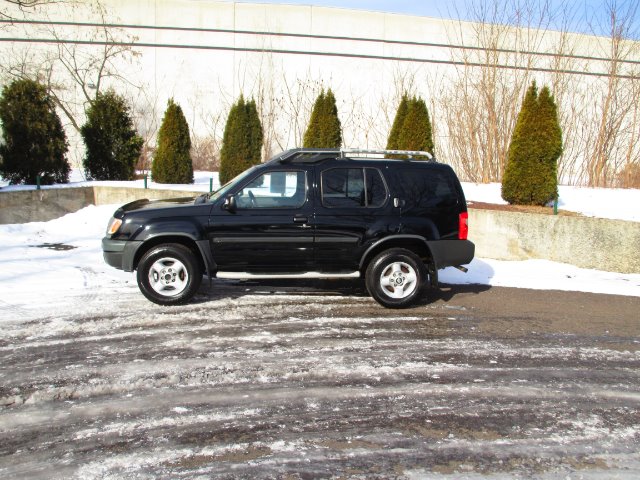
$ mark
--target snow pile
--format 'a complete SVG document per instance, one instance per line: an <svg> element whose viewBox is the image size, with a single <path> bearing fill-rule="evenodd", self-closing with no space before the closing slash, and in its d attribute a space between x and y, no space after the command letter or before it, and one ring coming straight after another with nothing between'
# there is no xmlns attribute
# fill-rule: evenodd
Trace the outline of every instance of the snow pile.
<svg viewBox="0 0 640 480"><path fill-rule="evenodd" d="M133 288L134 276L112 268L105 264L102 257L101 242L108 221L118 205L100 206L89 206L79 211L48 222L38 222L10 225L0 225L0 284L4 285L0 292L0 309L5 310L12 306L23 311L43 308L74 308L70 301L83 302L94 296L118 291L127 286Z"/></svg>

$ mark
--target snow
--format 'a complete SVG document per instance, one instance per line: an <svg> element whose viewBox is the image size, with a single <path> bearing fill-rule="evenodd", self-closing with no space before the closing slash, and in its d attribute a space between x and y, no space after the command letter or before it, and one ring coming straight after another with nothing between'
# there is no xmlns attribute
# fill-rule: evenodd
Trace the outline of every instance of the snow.
<svg viewBox="0 0 640 480"><path fill-rule="evenodd" d="M640 189L593 188L560 185L558 208L565 210L579 213L585 216L632 221L640 222L640 210L638 206L640 201ZM507 204L501 197L501 187L500 183L480 184L462 182L462 184L467 202L472 201L499 204Z"/></svg>
<svg viewBox="0 0 640 480"><path fill-rule="evenodd" d="M208 192L212 181L212 185L214 190L220 187L217 172L196 171L194 174L194 184L159 184L148 179L147 183L147 187L151 189L157 188L159 189L189 191L200 192ZM106 186L136 188L144 189L144 179L140 179L132 181L87 181L81 170L77 169L72 169L68 184L59 184L40 187L43 189L50 189L89 186ZM11 191L34 190L34 185L9 185L8 182L0 178L0 187L4 191Z"/></svg>
<svg viewBox="0 0 640 480"><path fill-rule="evenodd" d="M119 205L91 206L51 221L22 224L0 225L0 312L0 321L19 318L24 314L25 318L42 309L73 309L98 296L103 297L138 291L134 274L123 272L107 266L102 259L101 243L109 218ZM568 290L634 296L640 296L640 274L625 274L590 270L543 260L531 260L514 262L477 258L468 266L469 272L465 274L452 268L441 271L440 282L450 284L473 284L538 289ZM571 187L561 187L561 208L582 212L586 215L640 221L640 190L590 189ZM463 184L468 200L499 203L499 184L483 185ZM208 191L211 173L198 171L195 184L188 187L197 191ZM108 184L124 184L142 187L142 180L134 182L108 182ZM213 173L214 187L218 185L217 176ZM172 188L186 189L183 184ZM80 180L70 185L85 184ZM10 186L6 189L27 188ZM63 324L56 328L65 329Z"/></svg>

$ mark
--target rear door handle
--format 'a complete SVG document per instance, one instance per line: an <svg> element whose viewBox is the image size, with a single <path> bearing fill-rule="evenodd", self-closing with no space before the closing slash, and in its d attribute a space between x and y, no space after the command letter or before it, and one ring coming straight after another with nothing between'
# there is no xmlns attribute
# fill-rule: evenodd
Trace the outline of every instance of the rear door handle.
<svg viewBox="0 0 640 480"><path fill-rule="evenodd" d="M304 216L295 216L293 219L294 223L307 223L308 221L308 217Z"/></svg>

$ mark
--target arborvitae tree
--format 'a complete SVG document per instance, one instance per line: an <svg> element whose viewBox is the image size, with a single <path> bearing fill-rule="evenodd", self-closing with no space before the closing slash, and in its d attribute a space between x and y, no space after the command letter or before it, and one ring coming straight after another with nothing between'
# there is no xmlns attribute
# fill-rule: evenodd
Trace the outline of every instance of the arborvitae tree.
<svg viewBox="0 0 640 480"><path fill-rule="evenodd" d="M86 154L83 164L87 177L98 180L130 180L134 178L135 172L134 166L140 155L143 143L143 139L137 134L130 117L129 109L125 100L112 91L105 93L99 93L96 99L87 110L87 121L81 128L81 132L86 148Z"/></svg>
<svg viewBox="0 0 640 480"><path fill-rule="evenodd" d="M526 94L519 114L509 148L508 159L502 181L502 198L511 204L536 205L545 205L557 196L557 161L562 152L562 134L559 124L555 102L548 88L544 87L539 95L534 81Z"/></svg>
<svg viewBox="0 0 640 480"><path fill-rule="evenodd" d="M242 95L237 103L233 105L230 111L225 128L221 153L221 160L219 176L220 183L224 184L248 168L261 162L261 153L263 137L263 130L254 99L246 103Z"/></svg>
<svg viewBox="0 0 640 480"><path fill-rule="evenodd" d="M315 102L307 129L304 135L303 144L304 148L340 148L342 143L341 130L341 123L338 116L335 96L330 88L326 94L323 89Z"/></svg>
<svg viewBox="0 0 640 480"><path fill-rule="evenodd" d="M191 143L188 125L180 106L170 99L158 134L158 143L152 167L152 179L159 183L194 183L193 166L190 154Z"/></svg>
<svg viewBox="0 0 640 480"><path fill-rule="evenodd" d="M544 180L542 183L541 195L548 198L547 202L557 198L558 194L558 187L557 170L558 160L562 154L563 150L562 129L561 129L555 100L548 87L544 86L540 93L538 102L542 120L540 127L541 136L544 141L544 155L543 159L544 165Z"/></svg>
<svg viewBox="0 0 640 480"><path fill-rule="evenodd" d="M396 113L392 127L389 135L386 150L399 150L399 138L400 134L409 106L409 96L405 93L402 97Z"/></svg>
<svg viewBox="0 0 640 480"><path fill-rule="evenodd" d="M414 97L409 103L406 115L404 119L403 126L398 137L399 148L403 150L425 151L433 154L434 148L434 144L432 136L432 129L428 111L425 101L423 99Z"/></svg>
<svg viewBox="0 0 640 480"><path fill-rule="evenodd" d="M24 183L35 184L39 175L41 184L67 183L70 170L66 157L68 148L67 139L53 102L46 92L45 87L31 80L16 80L3 88L0 104L0 119L3 129L3 140L0 146L0 174L12 183Z"/></svg>
<svg viewBox="0 0 640 480"><path fill-rule="evenodd" d="M387 149L392 150L401 150L426 151L433 154L434 150L434 144L432 136L432 128L426 103L423 99L414 97L410 99L405 93L402 98L390 133L387 145ZM391 158L404 158L404 156L388 155Z"/></svg>

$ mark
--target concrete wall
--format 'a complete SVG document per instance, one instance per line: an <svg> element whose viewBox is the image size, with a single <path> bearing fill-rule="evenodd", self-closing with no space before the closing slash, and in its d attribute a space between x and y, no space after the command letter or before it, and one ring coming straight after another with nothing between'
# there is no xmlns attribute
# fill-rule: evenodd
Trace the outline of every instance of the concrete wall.
<svg viewBox="0 0 640 480"><path fill-rule="evenodd" d="M22 223L51 220L91 205L124 204L141 198L156 199L161 199L190 196L197 196L199 192L168 190L144 189L97 186L93 187L85 187L20 191L6 192L0 192L0 224Z"/></svg>
<svg viewBox="0 0 640 480"><path fill-rule="evenodd" d="M185 197L193 197L201 194L202 192L171 190L149 189L135 189L123 187L110 187L96 186L94 189L94 205L123 204L131 202L135 200L146 198L152 200Z"/></svg>
<svg viewBox="0 0 640 480"><path fill-rule="evenodd" d="M0 192L0 224L25 223L39 221L48 221L78 210L94 203L94 192L92 187L32 190L8 192Z"/></svg>
<svg viewBox="0 0 640 480"><path fill-rule="evenodd" d="M479 257L508 260L545 259L575 265L579 267L627 273L640 273L640 223L596 218L517 213L489 210L470 210L470 238L476 245L476 255Z"/></svg>
<svg viewBox="0 0 640 480"><path fill-rule="evenodd" d="M640 273L640 223L606 219L517 213L488 210L470 209L470 238L476 245L476 255L480 257L507 260L544 259L576 265L580 267L627 273ZM50 189L10 192L0 192L0 224L51 220L89 205L124 204L141 198L158 199L177 197L195 196L199 192L94 186L62 189Z"/></svg>

